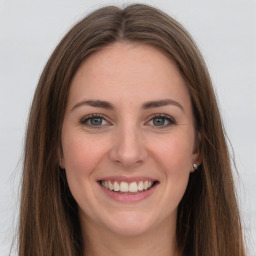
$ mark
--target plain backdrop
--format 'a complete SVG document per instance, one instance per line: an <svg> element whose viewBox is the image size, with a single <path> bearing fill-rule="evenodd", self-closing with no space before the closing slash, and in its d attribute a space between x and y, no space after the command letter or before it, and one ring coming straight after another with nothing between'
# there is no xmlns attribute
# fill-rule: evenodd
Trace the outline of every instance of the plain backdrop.
<svg viewBox="0 0 256 256"><path fill-rule="evenodd" d="M238 197L243 220L243 227L248 247L248 255L256 256L256 138L255 134L256 128L256 0L216 0L212 1L202 0L153 0L151 1L136 1L150 4L163 10L174 17L188 29L196 41L207 63L217 93L221 111L228 135L233 147L239 175L235 175ZM8 255L11 245L16 233L19 204L19 189L22 161L22 154L27 116L35 88L41 72L52 51L71 26L85 15L99 7L109 4L124 6L135 1L71 0L46 0L42 1L24 0L0 0L0 160L0 256ZM14 249L12 255L17 255Z"/></svg>

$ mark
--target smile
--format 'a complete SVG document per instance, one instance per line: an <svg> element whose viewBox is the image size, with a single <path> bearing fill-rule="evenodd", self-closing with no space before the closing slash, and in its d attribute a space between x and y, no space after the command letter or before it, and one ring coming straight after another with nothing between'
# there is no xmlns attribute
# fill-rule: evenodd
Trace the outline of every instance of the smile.
<svg viewBox="0 0 256 256"><path fill-rule="evenodd" d="M148 190L155 184L155 182L148 180L144 181L140 181L136 182L135 181L131 182L119 181L101 180L99 184L109 190L116 192L127 193L136 193Z"/></svg>

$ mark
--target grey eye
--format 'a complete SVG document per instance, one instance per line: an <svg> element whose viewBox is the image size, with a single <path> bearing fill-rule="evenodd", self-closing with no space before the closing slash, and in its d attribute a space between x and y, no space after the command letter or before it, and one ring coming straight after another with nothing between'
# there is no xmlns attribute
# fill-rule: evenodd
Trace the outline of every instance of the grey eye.
<svg viewBox="0 0 256 256"><path fill-rule="evenodd" d="M161 126L165 125L166 121L166 118L164 117L158 117L153 119L153 124L156 126Z"/></svg>
<svg viewBox="0 0 256 256"><path fill-rule="evenodd" d="M175 120L168 116L162 115L157 115L153 117L149 122L149 124L155 127L163 128L166 127L170 126L175 124Z"/></svg>
<svg viewBox="0 0 256 256"><path fill-rule="evenodd" d="M96 118L91 118L88 120L91 126L92 125L97 126L102 125L102 118L100 117L94 117Z"/></svg>
<svg viewBox="0 0 256 256"><path fill-rule="evenodd" d="M93 114L95 115L90 115L86 117L81 120L81 124L85 126L92 127L98 127L105 126L109 124L105 119L105 118L97 114Z"/></svg>

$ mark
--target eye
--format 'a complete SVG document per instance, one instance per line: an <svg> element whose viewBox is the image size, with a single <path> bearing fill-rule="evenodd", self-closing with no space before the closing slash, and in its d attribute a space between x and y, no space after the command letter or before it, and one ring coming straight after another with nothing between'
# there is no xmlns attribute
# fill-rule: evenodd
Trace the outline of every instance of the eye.
<svg viewBox="0 0 256 256"><path fill-rule="evenodd" d="M109 121L108 123L105 118L102 115L98 114L93 114L85 117L81 120L81 124L86 126L95 128L104 126L109 125Z"/></svg>
<svg viewBox="0 0 256 256"><path fill-rule="evenodd" d="M176 123L174 119L168 116L161 114L157 115L155 115L149 122L149 124L155 127L163 128L166 127L173 125Z"/></svg>

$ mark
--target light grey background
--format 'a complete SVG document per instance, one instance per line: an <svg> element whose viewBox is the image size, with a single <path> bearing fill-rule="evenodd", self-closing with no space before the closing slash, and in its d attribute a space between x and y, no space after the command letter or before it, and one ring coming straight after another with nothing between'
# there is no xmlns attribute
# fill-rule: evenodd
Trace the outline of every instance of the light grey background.
<svg viewBox="0 0 256 256"><path fill-rule="evenodd" d="M214 83L227 132L234 149L236 161L240 177L236 177L237 191L243 219L243 226L249 251L248 255L256 256L256 135L256 41L256 0L217 0L213 1L201 0L153 0L151 1L137 1L151 4L167 12L183 24L190 32L198 44L206 60ZM0 255L8 255L16 228L19 202L18 197L23 143L28 111L39 76L48 58L56 45L70 27L86 14L103 5L114 4L121 6L135 1L69 0L46 0L42 1L24 0L0 0L0 160ZM17 255L14 250L13 255Z"/></svg>

